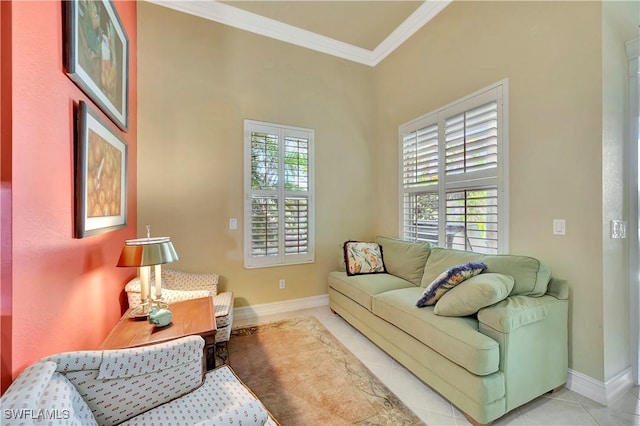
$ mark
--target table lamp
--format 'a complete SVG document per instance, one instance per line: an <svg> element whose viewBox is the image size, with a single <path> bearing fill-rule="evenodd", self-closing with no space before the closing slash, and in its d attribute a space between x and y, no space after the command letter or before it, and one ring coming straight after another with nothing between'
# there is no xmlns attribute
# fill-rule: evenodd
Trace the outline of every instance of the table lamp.
<svg viewBox="0 0 640 426"><path fill-rule="evenodd" d="M150 237L150 226L147 224L147 237L138 239L126 240L117 264L118 267L139 267L141 291L141 304L131 312L131 316L136 317L147 317L153 307L167 307L162 301L161 280L161 264L169 263L179 260L178 256L169 237ZM151 294L150 271L151 266L155 267L154 273L155 279L154 294Z"/></svg>

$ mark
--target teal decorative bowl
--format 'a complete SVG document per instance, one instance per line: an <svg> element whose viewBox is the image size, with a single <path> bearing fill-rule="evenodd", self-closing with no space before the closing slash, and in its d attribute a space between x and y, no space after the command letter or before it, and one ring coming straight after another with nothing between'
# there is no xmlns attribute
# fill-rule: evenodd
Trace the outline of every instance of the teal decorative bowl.
<svg viewBox="0 0 640 426"><path fill-rule="evenodd" d="M149 317L148 321L156 327L162 327L166 326L170 324L172 319L172 314L170 310L165 308L153 308L149 313Z"/></svg>

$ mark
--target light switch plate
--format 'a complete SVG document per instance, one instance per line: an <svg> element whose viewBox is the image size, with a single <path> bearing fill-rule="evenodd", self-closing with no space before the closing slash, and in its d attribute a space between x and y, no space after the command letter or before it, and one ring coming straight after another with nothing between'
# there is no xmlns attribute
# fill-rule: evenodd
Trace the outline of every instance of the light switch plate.
<svg viewBox="0 0 640 426"><path fill-rule="evenodd" d="M236 230L237 228L237 219L235 218L231 218L229 221L229 229L232 230Z"/></svg>
<svg viewBox="0 0 640 426"><path fill-rule="evenodd" d="M614 239L621 239L626 238L626 222L622 220L611 220L610 224L610 228L611 238Z"/></svg>
<svg viewBox="0 0 640 426"><path fill-rule="evenodd" d="M553 219L553 234L556 235L566 235L566 221L563 219Z"/></svg>

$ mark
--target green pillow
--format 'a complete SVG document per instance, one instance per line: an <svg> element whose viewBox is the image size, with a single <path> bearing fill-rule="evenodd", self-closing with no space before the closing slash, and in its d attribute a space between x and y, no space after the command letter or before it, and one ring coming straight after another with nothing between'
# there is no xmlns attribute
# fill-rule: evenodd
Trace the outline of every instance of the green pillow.
<svg viewBox="0 0 640 426"><path fill-rule="evenodd" d="M416 286L420 285L424 270L430 251L430 243L425 243L409 242L393 238L379 236L374 240L382 247L384 254L384 260L385 268L388 273L399 277L411 282Z"/></svg>
<svg viewBox="0 0 640 426"><path fill-rule="evenodd" d="M447 316L465 316L474 314L481 309L499 302L506 298L510 293L514 285L514 279L512 276L496 273L482 273L466 280L450 290L439 299L434 308L434 313L438 315Z"/></svg>

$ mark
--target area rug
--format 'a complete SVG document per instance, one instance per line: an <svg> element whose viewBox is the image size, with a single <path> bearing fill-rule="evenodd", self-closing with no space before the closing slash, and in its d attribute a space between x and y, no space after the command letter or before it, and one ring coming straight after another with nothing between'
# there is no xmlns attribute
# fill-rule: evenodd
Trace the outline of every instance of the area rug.
<svg viewBox="0 0 640 426"><path fill-rule="evenodd" d="M327 426L350 425L420 425L424 424L316 319L310 317L277 322L234 330L229 343L229 362L236 374L251 388L282 426L318 425Z"/></svg>

